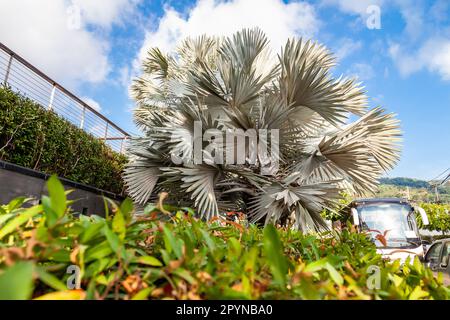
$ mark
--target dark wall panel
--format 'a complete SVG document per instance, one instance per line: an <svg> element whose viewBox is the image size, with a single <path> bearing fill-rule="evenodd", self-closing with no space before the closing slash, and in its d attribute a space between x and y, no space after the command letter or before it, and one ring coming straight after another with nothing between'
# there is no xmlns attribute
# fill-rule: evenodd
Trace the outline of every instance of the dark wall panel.
<svg viewBox="0 0 450 320"><path fill-rule="evenodd" d="M48 175L32 170L0 161L0 204L6 204L13 199L20 196L35 198L37 204L42 195L47 195L46 181L49 177ZM103 195L119 202L124 199L123 197L84 185L78 184L72 181L60 179L67 191L69 189L74 190L68 197L68 199L77 201L71 206L74 211L84 214L89 215L95 214L104 216L105 212Z"/></svg>

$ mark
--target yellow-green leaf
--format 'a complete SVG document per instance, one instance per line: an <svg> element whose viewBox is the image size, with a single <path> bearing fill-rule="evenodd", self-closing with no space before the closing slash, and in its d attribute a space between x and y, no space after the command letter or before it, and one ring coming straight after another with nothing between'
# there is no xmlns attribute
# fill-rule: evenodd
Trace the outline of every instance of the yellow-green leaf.
<svg viewBox="0 0 450 320"><path fill-rule="evenodd" d="M132 297L132 300L146 300L147 298L154 288L155 287L149 287L144 289L143 289L137 293Z"/></svg>
<svg viewBox="0 0 450 320"><path fill-rule="evenodd" d="M423 290L422 290L420 286L417 286L411 293L409 297L410 300L416 300L427 297L429 294L429 293Z"/></svg>
<svg viewBox="0 0 450 320"><path fill-rule="evenodd" d="M33 300L84 300L86 296L86 293L82 290L67 290L65 291L61 291L49 293L36 298L36 299Z"/></svg>
<svg viewBox="0 0 450 320"><path fill-rule="evenodd" d="M159 267L164 265L156 258L151 256L142 256L137 259L138 263L147 265L152 266Z"/></svg>
<svg viewBox="0 0 450 320"><path fill-rule="evenodd" d="M25 223L31 218L42 212L42 207L43 206L40 205L29 208L22 213L14 218L8 221L3 228L0 229L0 240L4 238L7 235L14 231L20 226Z"/></svg>

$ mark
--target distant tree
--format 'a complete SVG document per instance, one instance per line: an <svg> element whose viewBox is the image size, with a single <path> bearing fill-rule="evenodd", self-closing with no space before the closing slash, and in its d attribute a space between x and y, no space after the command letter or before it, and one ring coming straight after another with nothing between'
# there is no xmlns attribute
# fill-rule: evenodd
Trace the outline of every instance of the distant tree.
<svg viewBox="0 0 450 320"><path fill-rule="evenodd" d="M429 189L430 185L427 181L409 178L402 177L399 177L395 178L381 178L379 183L383 184L399 186L407 187L420 188L425 188Z"/></svg>
<svg viewBox="0 0 450 320"><path fill-rule="evenodd" d="M426 212L428 216L429 220L429 225L424 226L419 215L418 218L418 226L423 229L431 231L438 231L444 234L448 233L450 230L450 205L436 204L426 203L422 203L421 206Z"/></svg>

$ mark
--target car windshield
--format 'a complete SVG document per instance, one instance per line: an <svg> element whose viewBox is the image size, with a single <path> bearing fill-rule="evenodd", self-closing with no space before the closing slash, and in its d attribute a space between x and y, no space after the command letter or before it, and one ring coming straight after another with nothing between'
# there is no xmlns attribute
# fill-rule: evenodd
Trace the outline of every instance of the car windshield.
<svg viewBox="0 0 450 320"><path fill-rule="evenodd" d="M386 247L390 247L398 248L416 246L420 243L419 238L414 228L412 219L408 218L410 211L410 206L401 204L391 203L386 204L381 204L365 205L358 208L357 209L360 216L363 230L368 230L377 246L378 247L385 247L385 246L377 235L386 233L385 237L386 241Z"/></svg>

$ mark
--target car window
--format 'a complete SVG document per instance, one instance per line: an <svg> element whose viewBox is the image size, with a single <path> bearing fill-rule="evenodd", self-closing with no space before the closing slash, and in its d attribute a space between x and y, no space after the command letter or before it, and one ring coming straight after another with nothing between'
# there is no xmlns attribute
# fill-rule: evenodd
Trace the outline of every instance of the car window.
<svg viewBox="0 0 450 320"><path fill-rule="evenodd" d="M443 248L441 260L440 262L443 263L448 263L448 257L450 253L450 242L446 242ZM447 261L444 260L447 259Z"/></svg>
<svg viewBox="0 0 450 320"><path fill-rule="evenodd" d="M426 257L426 262L429 262L433 260L436 261L438 260L440 256L440 252L442 247L442 243L437 243L433 245L432 245L428 251Z"/></svg>

